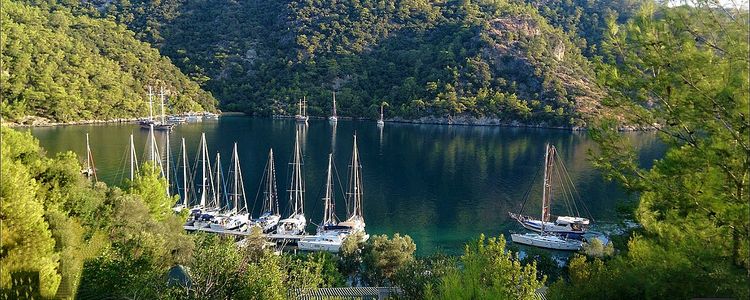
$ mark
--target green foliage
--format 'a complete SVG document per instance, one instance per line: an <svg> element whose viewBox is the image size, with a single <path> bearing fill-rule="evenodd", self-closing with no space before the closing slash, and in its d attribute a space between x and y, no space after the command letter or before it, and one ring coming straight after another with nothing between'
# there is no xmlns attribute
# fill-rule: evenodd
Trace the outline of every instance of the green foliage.
<svg viewBox="0 0 750 300"><path fill-rule="evenodd" d="M390 282L397 271L414 260L413 256L416 249L416 246L409 235L401 236L397 233L390 239L385 235L378 235L374 236L366 243L362 253L362 263L364 279L371 285L376 286L382 286L385 282Z"/></svg>
<svg viewBox="0 0 750 300"><path fill-rule="evenodd" d="M449 272L453 272L457 266L457 259L451 256L438 254L425 258L418 258L408 263L397 270L392 279L392 284L402 290L401 298L406 299L423 299L428 298L433 288L440 285L442 277L446 276Z"/></svg>
<svg viewBox="0 0 750 300"><path fill-rule="evenodd" d="M597 238L593 238L587 242L584 246L582 250L586 255L591 257L602 258L612 256L614 253L614 245L610 242L605 245L601 240Z"/></svg>
<svg viewBox="0 0 750 300"><path fill-rule="evenodd" d="M171 208L179 199L178 195L171 196L167 195L168 183L156 167L149 163L147 163L142 166L138 175L128 186L128 193L134 195L138 195L147 206L152 217L157 221L161 221L173 214Z"/></svg>
<svg viewBox="0 0 750 300"><path fill-rule="evenodd" d="M612 89L606 103L621 112L621 120L603 119L592 132L602 151L593 160L609 178L619 180L628 190L641 194L635 216L644 229L629 241L626 254L607 261L578 259L570 263L570 285L556 283L550 293L558 298L638 298L642 299L716 297L748 298L750 278L750 205L747 200L750 183L750 120L746 110L750 107L748 45L748 11L717 8L711 1L693 1L690 6L668 7L653 4L643 5L632 20L621 26L612 24L606 34L600 50L604 55L599 77ZM622 123L656 127L663 141L670 146L665 156L648 169L639 168L631 146L614 130Z"/></svg>
<svg viewBox="0 0 750 300"><path fill-rule="evenodd" d="M168 109L173 112L214 109L215 99L189 79L156 50L134 38L133 33L111 21L75 14L61 5L42 5L46 8L24 4L20 1L2 0L3 9L0 18L3 24L1 61L3 68L0 78L2 101L0 105L0 115L10 121L19 120L28 115L45 117L62 122L89 119L109 119L147 115L146 94L146 85L165 86L174 93L169 98Z"/></svg>
<svg viewBox="0 0 750 300"><path fill-rule="evenodd" d="M0 289L11 289L11 274L20 271L35 271L39 273L40 293L42 297L53 297L56 292L62 276L58 273L59 259L54 248L55 242L49 229L49 225L44 217L44 199L37 197L35 192L38 188L38 183L33 179L28 165L24 163L25 158L29 160L38 156L39 147L37 143L33 142L30 135L17 132L0 126L2 136L0 172L0 204L2 208L3 216L0 228L2 238L0 251Z"/></svg>
<svg viewBox="0 0 750 300"><path fill-rule="evenodd" d="M465 252L461 258L461 267L448 272L436 289L428 298L449 299L537 299L535 291L543 286L546 278L537 279L536 263L522 265L517 256L505 249L505 240L502 235L498 238L492 238L486 239L482 234L477 242L466 246Z"/></svg>
<svg viewBox="0 0 750 300"><path fill-rule="evenodd" d="M342 116L377 118L379 104L389 102L388 117L418 118L425 116L461 115L496 118L506 122L541 123L570 126L583 124L583 119L597 112L599 89L593 83L593 71L567 33L551 26L535 7L516 2L494 1L459 1L437 2L388 0L380 2L283 0L238 2L228 1L122 1L97 1L73 4L78 11L107 16L125 24L141 39L154 44L178 66L220 99L224 108L262 115L295 113L298 99L306 95L309 102L309 112L314 115L328 115L331 109L332 90L337 90L338 110ZM102 11L91 9L94 5L105 7ZM532 106L534 100L543 105Z"/></svg>

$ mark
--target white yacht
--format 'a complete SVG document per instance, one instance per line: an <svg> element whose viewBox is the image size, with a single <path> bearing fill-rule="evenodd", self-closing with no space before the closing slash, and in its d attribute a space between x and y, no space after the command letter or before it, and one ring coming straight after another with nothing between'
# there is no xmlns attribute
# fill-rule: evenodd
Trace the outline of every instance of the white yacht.
<svg viewBox="0 0 750 300"><path fill-rule="evenodd" d="M334 124L337 123L338 117L337 119L336 102L336 93L334 89L333 94L333 101L332 114L329 118L329 121Z"/></svg>
<svg viewBox="0 0 750 300"><path fill-rule="evenodd" d="M210 227L215 230L237 230L248 225L250 221L250 215L248 211L248 206L245 194L244 186L237 148L237 144L235 141L233 148L233 150L230 173L231 190L228 191L229 201L234 206L231 210L222 215L217 216L213 223L210 224Z"/></svg>
<svg viewBox="0 0 750 300"><path fill-rule="evenodd" d="M292 163L292 173L291 184L289 192L289 200L293 210L289 217L280 220L277 229L277 234L288 235L300 235L304 234L307 223L304 213L304 183L302 171L302 156L299 138L299 133L295 132L294 158Z"/></svg>
<svg viewBox="0 0 750 300"><path fill-rule="evenodd" d="M570 238L566 238L547 233L527 233L525 234L511 234L512 241L516 243L539 247L551 249L562 250L576 251L581 249L584 243L580 240Z"/></svg>
<svg viewBox="0 0 750 300"><path fill-rule="evenodd" d="M277 226L280 220L277 189L276 186L275 168L273 154L273 149L270 149L265 173L261 181L263 186L265 186L264 193L263 206L259 218L253 220L253 224L259 226L265 234L266 233L273 231Z"/></svg>
<svg viewBox="0 0 750 300"><path fill-rule="evenodd" d="M384 104L381 104L380 109L380 117L377 122L377 126L379 127L383 127L384 125Z"/></svg>
<svg viewBox="0 0 750 300"><path fill-rule="evenodd" d="M348 209L349 215L346 220L337 224L337 226L350 228L354 233L359 231L364 232L365 228L365 223L362 211L362 195L363 197L361 171L362 167L360 162L357 144L357 137L354 135L353 147L349 178L349 186L347 194L349 198L348 203L351 203L352 207Z"/></svg>

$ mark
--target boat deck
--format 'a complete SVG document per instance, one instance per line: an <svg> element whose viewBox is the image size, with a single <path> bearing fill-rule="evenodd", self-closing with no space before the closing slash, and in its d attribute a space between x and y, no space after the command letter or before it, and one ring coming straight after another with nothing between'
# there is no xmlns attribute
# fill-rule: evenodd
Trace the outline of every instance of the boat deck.
<svg viewBox="0 0 750 300"><path fill-rule="evenodd" d="M223 230L208 228L201 228L193 226L188 226L186 225L182 227L188 231L199 231L220 234L224 234L240 236L248 236L251 234L247 231L235 230ZM263 236L270 240L279 241L283 240L290 241L297 241L303 238L308 237L313 235L298 235L278 234L274 233L272 234L263 234Z"/></svg>

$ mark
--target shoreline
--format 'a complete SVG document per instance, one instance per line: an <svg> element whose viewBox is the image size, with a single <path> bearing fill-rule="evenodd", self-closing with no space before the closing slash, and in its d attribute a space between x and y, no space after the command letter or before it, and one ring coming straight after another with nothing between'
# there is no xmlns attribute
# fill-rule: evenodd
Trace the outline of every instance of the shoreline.
<svg viewBox="0 0 750 300"><path fill-rule="evenodd" d="M548 125L544 122L535 124L523 123L516 121L505 121L493 118L458 117L450 119L442 117L423 117L416 119L397 118L385 119L385 123L406 124L439 125L456 126L498 127L519 128L530 128L560 130L564 130L574 132L581 132L589 130L584 126L558 126ZM135 123L142 118L120 118L108 120L85 120L66 122L49 122L48 119L41 117L26 117L32 120L28 125L28 120L23 123L9 122L3 122L1 126L7 126L11 128L26 128L49 127L102 124L116 124ZM642 128L634 126L621 126L617 131L626 132L651 131L655 129L654 127L648 128ZM242 112L222 112L219 116L243 116L254 117ZM352 121L374 121L376 120L365 118L339 117L339 120ZM269 117L258 117L256 118L279 119L294 119L294 116L280 115L274 115ZM312 116L308 116L314 120L326 120L328 117Z"/></svg>
<svg viewBox="0 0 750 300"><path fill-rule="evenodd" d="M3 119L2 126L7 126L11 128L28 128L53 127L83 125L102 124L116 124L135 123L144 118L143 117L135 118L119 118L107 120L83 120L67 122L52 122L48 119L43 117L29 116L26 116L22 122L5 122ZM220 116L243 116L247 114L242 112L221 112Z"/></svg>

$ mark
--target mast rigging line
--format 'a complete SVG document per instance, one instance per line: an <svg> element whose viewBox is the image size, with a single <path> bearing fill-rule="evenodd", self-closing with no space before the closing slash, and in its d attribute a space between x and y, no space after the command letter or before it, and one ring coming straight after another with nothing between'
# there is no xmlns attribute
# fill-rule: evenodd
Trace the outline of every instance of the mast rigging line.
<svg viewBox="0 0 750 300"><path fill-rule="evenodd" d="M529 187L525 193L522 199L523 199L522 205L518 213L519 215L522 214L525 207L529 199L529 197L531 190L532 190L540 172L541 168L537 167L536 170L534 177L533 177L531 183L530 181Z"/></svg>

